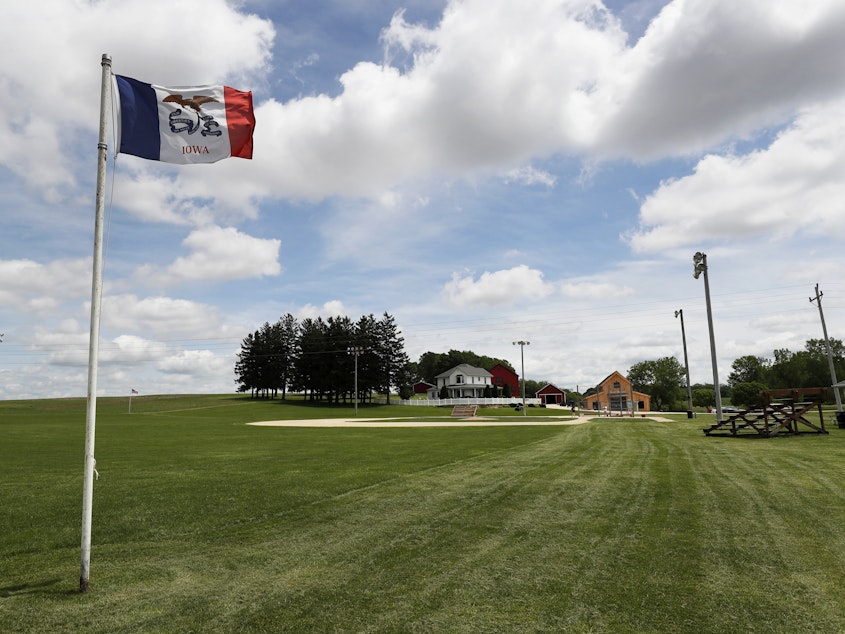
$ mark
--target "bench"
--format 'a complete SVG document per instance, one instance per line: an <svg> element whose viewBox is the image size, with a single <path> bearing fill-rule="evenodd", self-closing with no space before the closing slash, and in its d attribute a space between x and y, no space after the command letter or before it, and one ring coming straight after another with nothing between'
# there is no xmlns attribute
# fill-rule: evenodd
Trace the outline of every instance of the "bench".
<svg viewBox="0 0 845 634"><path fill-rule="evenodd" d="M827 393L827 388L792 388L790 389L764 390L760 392L765 400L765 406L757 409L739 411L703 430L706 435L737 435L741 432L755 433L764 437L772 437L782 432L794 434L803 433L812 433L827 434L824 424L822 405ZM807 419L804 414L817 407L820 421L818 425Z"/></svg>

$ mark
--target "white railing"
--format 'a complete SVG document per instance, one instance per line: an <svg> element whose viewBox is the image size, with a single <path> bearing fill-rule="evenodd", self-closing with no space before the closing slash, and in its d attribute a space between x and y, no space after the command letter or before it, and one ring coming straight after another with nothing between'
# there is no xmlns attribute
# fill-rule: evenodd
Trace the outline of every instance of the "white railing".
<svg viewBox="0 0 845 634"><path fill-rule="evenodd" d="M462 405L501 405L522 404L522 399L517 397L505 398L473 398L466 397L462 398L440 399L415 399L398 401L398 404L404 405L430 407ZM527 398L525 401L527 405L538 405L542 402L537 398Z"/></svg>

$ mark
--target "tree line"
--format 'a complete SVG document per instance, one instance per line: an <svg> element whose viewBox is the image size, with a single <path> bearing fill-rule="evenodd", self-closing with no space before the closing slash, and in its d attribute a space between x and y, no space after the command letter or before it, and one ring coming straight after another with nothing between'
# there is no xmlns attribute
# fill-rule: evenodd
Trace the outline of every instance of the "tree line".
<svg viewBox="0 0 845 634"><path fill-rule="evenodd" d="M823 339L811 339L806 341L804 350L794 352L784 348L774 350L771 358L762 356L748 355L740 357L733 362L725 385L720 385L720 397L729 398L732 405L749 408L762 406L760 395L761 390L831 386L831 380L826 346ZM632 365L627 376L635 390L647 393L651 396L652 410L686 409L686 383L684 366L674 357L664 357L657 360L645 361ZM710 407L715 405L714 384L695 384L691 386L693 406ZM840 339L830 339L835 372L840 380L845 379L845 347Z"/></svg>
<svg viewBox="0 0 845 634"><path fill-rule="evenodd" d="M238 392L249 392L253 398L275 398L280 394L284 400L288 391L303 393L308 400L339 403L354 399L356 374L359 401L371 400L374 393L385 393L389 401L391 388L398 387L402 392L410 390L413 377L409 373L409 361L404 349L404 340L392 316L385 312L379 320L372 314L363 316L354 322L346 316L307 318L299 320L288 312L273 324L267 322L260 328L243 339L234 367Z"/></svg>

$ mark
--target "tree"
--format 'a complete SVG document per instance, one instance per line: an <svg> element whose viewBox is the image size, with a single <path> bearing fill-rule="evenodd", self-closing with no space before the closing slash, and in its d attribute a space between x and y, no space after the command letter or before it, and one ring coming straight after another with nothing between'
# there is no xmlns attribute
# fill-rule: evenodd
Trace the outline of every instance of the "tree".
<svg viewBox="0 0 845 634"><path fill-rule="evenodd" d="M551 381L547 380L542 380L524 379L525 389L525 394L526 398L534 398L537 392L541 389L547 385L551 384ZM520 387L522 384L522 379L520 379Z"/></svg>
<svg viewBox="0 0 845 634"><path fill-rule="evenodd" d="M749 409L754 409L766 406L766 398L760 393L768 388L760 382L744 382L738 383L732 387L731 396L731 401L733 405Z"/></svg>
<svg viewBox="0 0 845 634"><path fill-rule="evenodd" d="M292 314L283 315L275 324L266 323L258 330L244 338L234 367L238 392L250 391L253 396L275 397L281 388L283 400L288 388L304 391L310 400L346 401L354 390L354 359L348 353L349 346L357 346L365 351L358 355L359 396L369 394L378 389L389 390L391 385L406 386L404 393L409 394L415 374L404 351L404 342L391 316L386 312L380 322L371 315L364 316L355 324L346 316L307 318L300 323Z"/></svg>
<svg viewBox="0 0 845 634"><path fill-rule="evenodd" d="M712 385L709 389L705 388L700 388L693 390L692 397L693 405L699 407L715 407L715 395Z"/></svg>
<svg viewBox="0 0 845 634"><path fill-rule="evenodd" d="M256 331L247 335L242 341L240 353L237 356L237 360L235 364L235 369L237 388L237 392L250 392L252 397L255 398L255 392L258 381L258 356L256 340L259 333Z"/></svg>
<svg viewBox="0 0 845 634"><path fill-rule="evenodd" d="M508 361L477 354L471 351L463 351L451 350L446 353L426 352L421 355L418 363L419 373L419 378L433 384L437 375L461 364L466 364L485 369L489 369L500 363L511 370L515 371L513 367Z"/></svg>
<svg viewBox="0 0 845 634"><path fill-rule="evenodd" d="M404 349L404 339L401 335L393 317L385 312L377 325L378 341L378 349L381 361L380 386L387 395L387 404L390 404L390 392L393 385L400 387L399 377L403 368L407 366L409 359ZM410 381L406 384L410 389Z"/></svg>
<svg viewBox="0 0 845 634"><path fill-rule="evenodd" d="M762 357L751 355L746 355L735 360L732 365L732 370L728 378L728 383L732 386L739 383L760 382L766 382L769 369L771 365L771 360Z"/></svg>
<svg viewBox="0 0 845 634"><path fill-rule="evenodd" d="M632 365L628 373L627 378L632 384L633 389L644 392L650 395L653 409L660 410L671 407L682 398L682 390L680 386L684 380L685 374L684 368L675 357L664 357L653 361L645 361Z"/></svg>

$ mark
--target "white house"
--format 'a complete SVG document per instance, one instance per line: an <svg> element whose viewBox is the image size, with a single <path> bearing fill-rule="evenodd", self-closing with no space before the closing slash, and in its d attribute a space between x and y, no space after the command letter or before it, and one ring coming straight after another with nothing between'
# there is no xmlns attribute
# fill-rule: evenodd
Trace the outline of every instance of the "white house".
<svg viewBox="0 0 845 634"><path fill-rule="evenodd" d="M465 397L476 398L484 398L484 388L492 386L492 374L486 370L465 364L461 364L435 377L435 385L427 391L429 399L438 399L444 385L449 393L449 398L461 398Z"/></svg>

